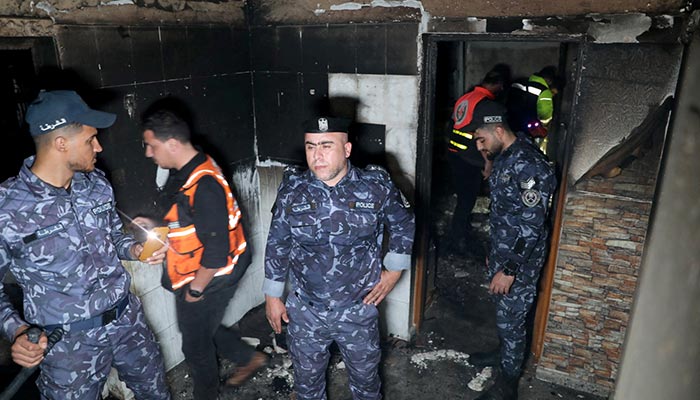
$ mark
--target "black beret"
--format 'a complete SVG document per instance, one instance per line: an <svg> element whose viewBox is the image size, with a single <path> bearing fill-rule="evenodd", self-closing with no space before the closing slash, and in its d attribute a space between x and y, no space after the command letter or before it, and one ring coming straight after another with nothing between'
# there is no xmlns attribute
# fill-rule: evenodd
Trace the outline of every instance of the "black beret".
<svg viewBox="0 0 700 400"><path fill-rule="evenodd" d="M351 122L349 119L343 118L327 117L321 116L308 120L303 123L303 127L304 133L316 133L339 132L349 133L349 129Z"/></svg>

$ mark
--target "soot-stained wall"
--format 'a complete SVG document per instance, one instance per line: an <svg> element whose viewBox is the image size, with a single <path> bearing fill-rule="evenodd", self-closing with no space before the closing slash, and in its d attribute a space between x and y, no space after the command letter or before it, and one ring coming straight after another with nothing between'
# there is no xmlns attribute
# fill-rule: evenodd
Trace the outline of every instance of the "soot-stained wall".
<svg viewBox="0 0 700 400"><path fill-rule="evenodd" d="M417 75L416 63L418 26L412 23L395 24L347 24L323 26L299 26L255 27L251 28L254 77L254 90L258 155L261 160L272 159L296 163L303 161L303 144L300 138L302 122L315 114L329 112L328 97L328 73L337 73L392 75Z"/></svg>
<svg viewBox="0 0 700 400"><path fill-rule="evenodd" d="M656 140L644 141L637 156L622 164L622 173L614 178L588 177L579 178L609 151L621 142L642 134L638 128L664 100L675 93L682 51L680 44L586 44L583 52L580 91L573 126L574 143L571 152L570 182L577 182L566 195L561 232L543 351L536 371L539 378L604 395L611 393L614 388L643 256L661 156L661 144L665 135L667 113L654 113L657 122L655 131L650 133Z"/></svg>
<svg viewBox="0 0 700 400"><path fill-rule="evenodd" d="M234 165L243 162L253 162L255 156L253 125L252 93L250 69L249 35L247 30L213 26L157 26L153 27L103 26L71 26L58 26L57 39L62 67L54 81L55 86L72 86L81 91L93 106L117 114L117 122L98 137L104 149L99 158L103 169L109 171L119 206L128 214L148 213L156 194L155 183L156 168L152 161L145 158L141 140L140 118L145 110L156 100L170 96L182 102L192 118L195 141L218 161L227 176L231 176Z"/></svg>

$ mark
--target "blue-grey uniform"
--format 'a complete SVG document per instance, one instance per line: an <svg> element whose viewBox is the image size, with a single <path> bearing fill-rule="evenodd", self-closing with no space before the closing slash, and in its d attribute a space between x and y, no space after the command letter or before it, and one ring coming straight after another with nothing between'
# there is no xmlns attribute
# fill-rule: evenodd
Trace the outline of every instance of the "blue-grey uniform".
<svg viewBox="0 0 700 400"><path fill-rule="evenodd" d="M11 340L18 328L27 323L45 327L48 331L60 325L67 332L41 363L41 374L38 385L44 399L98 399L112 365L118 370L120 377L134 392L137 399L169 399L161 354L152 332L146 325L141 304L137 297L129 293L130 277L118 259L130 259L129 250L135 240L121 231L122 225L116 213L112 188L101 171L75 172L69 190L52 186L39 179L30 169L35 157L29 157L24 163L17 177L5 181L0 187L0 326L4 335ZM12 273L23 290L24 320L12 306L1 283L7 271Z"/></svg>
<svg viewBox="0 0 700 400"><path fill-rule="evenodd" d="M409 268L415 225L414 218L407 202L383 169L371 166L364 170L353 167L348 161L348 173L333 187L327 186L310 171L287 173L278 191L266 251L264 293L274 297L282 297L288 272L292 291L287 299L289 346L294 366L295 388L298 400L325 399L325 374L329 357L328 347L334 340L338 345L348 369L351 390L354 399L381 399L378 365L380 359L378 313L376 306L362 303L364 296L379 282L382 268L381 257L384 229L388 232L388 249L383 261L387 269L402 270Z"/></svg>
<svg viewBox="0 0 700 400"><path fill-rule="evenodd" d="M488 269L490 279L499 271L503 270L510 275L515 274L515 279L508 294L498 296L497 307L497 324L501 347L501 366L506 374L512 376L519 376L524 358L526 334L525 324L527 314L533 303L540 271L545 262L548 239L547 218L552 196L556 188L556 180L553 169L544 156L524 134L518 133L516 141L494 159L492 174L489 179L491 192L490 225L491 246Z"/></svg>

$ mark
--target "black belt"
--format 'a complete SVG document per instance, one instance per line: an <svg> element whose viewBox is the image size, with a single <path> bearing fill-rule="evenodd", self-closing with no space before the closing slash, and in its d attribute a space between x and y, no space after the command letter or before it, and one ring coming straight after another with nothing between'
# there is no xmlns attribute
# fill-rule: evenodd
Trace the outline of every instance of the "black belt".
<svg viewBox="0 0 700 400"><path fill-rule="evenodd" d="M301 301L318 310L330 312L344 310L350 308L363 302L360 300L356 300L344 306L338 307L330 307L326 305L319 302L315 302L311 301L297 291L293 292L297 298Z"/></svg>
<svg viewBox="0 0 700 400"><path fill-rule="evenodd" d="M107 325L108 324L121 317L129 302L129 293L124 298L119 301L115 306L99 315L89 318L89 319L77 321L65 324L57 324L44 326L45 331L51 331L59 327L63 328L66 331L74 331L87 330Z"/></svg>

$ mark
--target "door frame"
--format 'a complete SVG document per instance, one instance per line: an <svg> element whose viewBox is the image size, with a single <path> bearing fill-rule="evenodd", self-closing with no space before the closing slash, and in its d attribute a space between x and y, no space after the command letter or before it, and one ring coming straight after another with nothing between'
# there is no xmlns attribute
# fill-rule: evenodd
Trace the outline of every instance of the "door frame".
<svg viewBox="0 0 700 400"><path fill-rule="evenodd" d="M420 330L426 307L432 296L432 288L427 287L429 269L433 245L430 216L432 201L431 191L433 171L433 137L432 128L435 122L435 99L438 50L438 43L451 41L508 42L554 42L562 44L577 44L577 57L581 58L586 35L565 35L559 34L539 35L487 34L461 33L427 33L422 35L423 57L421 72L420 95L418 121L415 190L416 235L414 244L415 266L415 275L412 306L412 323L416 331ZM541 353L549 306L561 226L561 219L567 184L566 179L559 179L559 186L554 204L556 204L552 234L552 240L546 264L542 270L532 342L532 348L537 359ZM568 104L568 118L562 122L564 137L560 144L564 151L556 151L562 155L558 172L559 177L565 177L568 170L572 140L571 130L574 115L571 111L576 103L581 73L581 62L578 62L568 92L571 99Z"/></svg>

